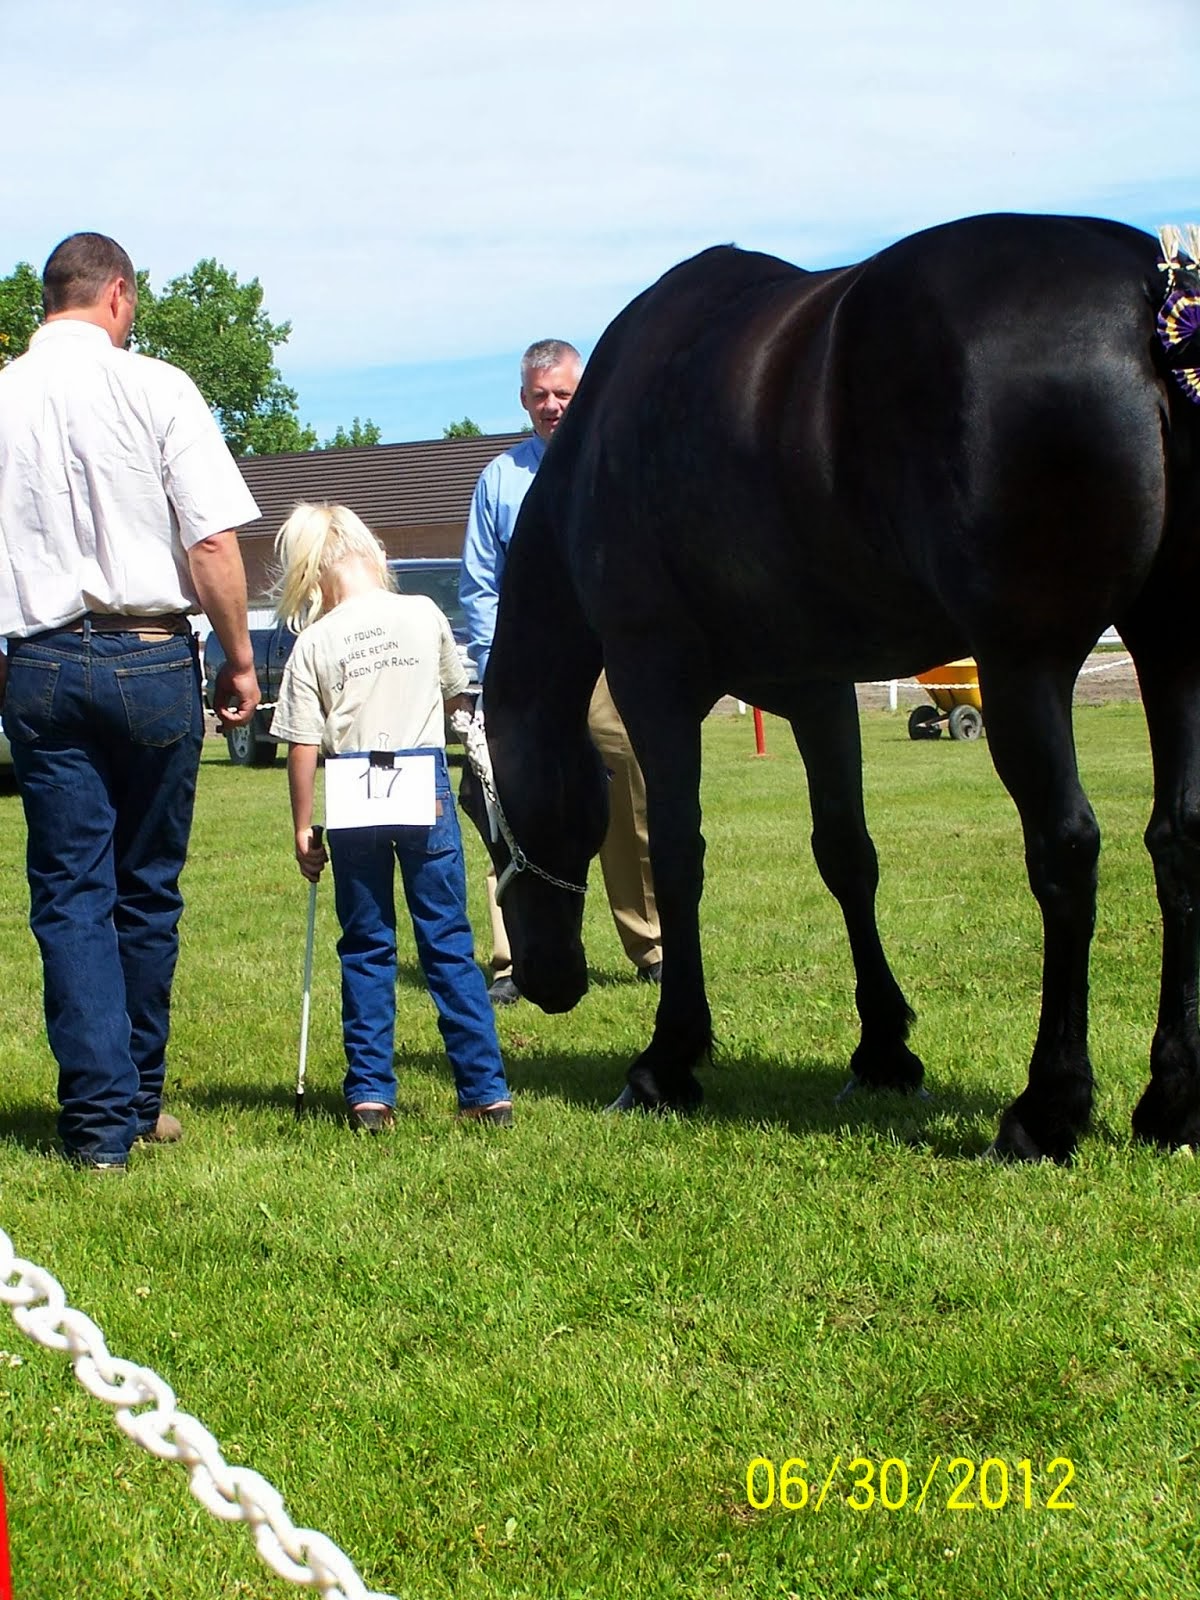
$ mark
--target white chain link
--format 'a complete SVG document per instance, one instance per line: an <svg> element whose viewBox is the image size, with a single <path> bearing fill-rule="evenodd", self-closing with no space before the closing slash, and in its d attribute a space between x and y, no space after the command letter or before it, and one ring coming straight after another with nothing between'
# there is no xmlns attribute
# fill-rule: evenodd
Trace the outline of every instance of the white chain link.
<svg viewBox="0 0 1200 1600"><path fill-rule="evenodd" d="M260 1558L280 1576L297 1585L319 1589L325 1600L394 1600L386 1594L368 1591L351 1562L330 1539L316 1531L296 1528L288 1516L280 1493L256 1471L228 1466L217 1440L196 1418L177 1409L174 1391L156 1372L109 1353L102 1331L90 1318L68 1306L61 1284L47 1271L15 1256L10 1237L0 1228L0 1300L11 1308L14 1322L23 1333L46 1348L69 1353L79 1382L95 1397L115 1407L115 1421L129 1437L158 1458L180 1462L188 1468L191 1492L210 1513L223 1520L249 1522Z"/></svg>
<svg viewBox="0 0 1200 1600"><path fill-rule="evenodd" d="M495 788L482 710L473 716L459 709L451 715L451 725L459 734L486 799L489 824L494 839L498 830L510 852L511 862L498 879L495 894L499 905L503 891L513 874L528 870L553 886L582 895L586 893L586 885L581 885L556 877L530 860L515 839L502 808Z"/></svg>

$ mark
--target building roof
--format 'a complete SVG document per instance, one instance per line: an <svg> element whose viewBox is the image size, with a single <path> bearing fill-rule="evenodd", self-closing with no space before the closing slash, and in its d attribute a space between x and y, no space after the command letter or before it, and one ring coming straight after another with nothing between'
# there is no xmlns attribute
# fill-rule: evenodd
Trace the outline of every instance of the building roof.
<svg viewBox="0 0 1200 1600"><path fill-rule="evenodd" d="M263 516L241 526L248 534L274 533L299 501L330 501L348 505L373 529L465 522L474 487L485 464L526 435L517 433L238 458L237 464Z"/></svg>

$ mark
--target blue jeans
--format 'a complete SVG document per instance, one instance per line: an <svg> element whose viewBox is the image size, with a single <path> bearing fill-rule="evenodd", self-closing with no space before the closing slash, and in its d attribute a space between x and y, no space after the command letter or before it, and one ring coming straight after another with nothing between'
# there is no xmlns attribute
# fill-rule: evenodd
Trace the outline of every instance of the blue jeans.
<svg viewBox="0 0 1200 1600"><path fill-rule="evenodd" d="M30 922L42 953L46 1031L59 1068L60 1134L68 1158L123 1161L137 1135L154 1127L162 1102L171 987L178 949L177 924L183 906L178 881L186 856L203 730L197 655L189 634L145 642L134 633L95 633L86 624L84 633L54 632L12 644L3 717L26 815Z"/></svg>
<svg viewBox="0 0 1200 1600"><path fill-rule="evenodd" d="M343 1026L347 1068L344 1088L349 1106L370 1102L395 1105L396 1083L393 1063L397 956L394 862L398 860L421 967L438 1013L439 1027L454 1074L460 1109L486 1105L509 1098L486 981L474 958L473 938L466 911L466 888L462 841L444 753L437 750L436 791L440 814L432 827L355 828L329 831L337 913L342 930L337 950L341 961Z"/></svg>

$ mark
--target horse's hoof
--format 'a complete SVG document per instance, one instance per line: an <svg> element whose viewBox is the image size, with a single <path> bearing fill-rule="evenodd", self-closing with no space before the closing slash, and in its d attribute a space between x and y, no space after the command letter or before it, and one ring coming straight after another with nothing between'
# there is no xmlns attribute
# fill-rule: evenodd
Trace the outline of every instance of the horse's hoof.
<svg viewBox="0 0 1200 1600"><path fill-rule="evenodd" d="M627 1113L641 1109L634 1093L632 1086L627 1083L615 1100L603 1108L603 1115L611 1115Z"/></svg>
<svg viewBox="0 0 1200 1600"><path fill-rule="evenodd" d="M676 1107L663 1100L649 1101L639 1096L631 1084L627 1084L615 1100L603 1108L602 1115L626 1115L636 1113L666 1116L676 1114L684 1114L685 1108Z"/></svg>
<svg viewBox="0 0 1200 1600"><path fill-rule="evenodd" d="M1035 1163L1048 1160L1062 1166L1069 1165L1075 1155L1076 1135L1061 1122L1056 1126L1050 1123L1040 1140L1034 1137L1011 1106L1002 1116L996 1137L984 1156L992 1160L1007 1163Z"/></svg>
<svg viewBox="0 0 1200 1600"><path fill-rule="evenodd" d="M1000 1145L999 1140L994 1140L981 1154L977 1159L981 1162L1004 1167L1051 1162L1051 1158L1044 1154L1019 1154L1006 1150Z"/></svg>
<svg viewBox="0 0 1200 1600"><path fill-rule="evenodd" d="M914 1094L922 1084L924 1069L922 1060L902 1042L893 1042L886 1045L860 1043L852 1055L850 1066L853 1076L863 1088Z"/></svg>
<svg viewBox="0 0 1200 1600"><path fill-rule="evenodd" d="M671 1074L665 1086L663 1079L647 1052L630 1066L628 1077L632 1100L630 1108L663 1114L686 1115L698 1109L703 1100L703 1090L694 1073L688 1070Z"/></svg>
<svg viewBox="0 0 1200 1600"><path fill-rule="evenodd" d="M1200 1111L1197 1107L1195 1091L1190 1083L1154 1079L1146 1089L1132 1116L1133 1138L1140 1143L1153 1145L1166 1154L1191 1149L1200 1141Z"/></svg>
<svg viewBox="0 0 1200 1600"><path fill-rule="evenodd" d="M874 1090L883 1090L885 1086L869 1085L852 1076L834 1098L834 1104L842 1103L858 1093ZM895 1090L891 1092L910 1093L913 1098L927 1102L934 1100L932 1093L919 1084L911 1091Z"/></svg>
<svg viewBox="0 0 1200 1600"><path fill-rule="evenodd" d="M982 1153L978 1159L982 1162L998 1165L1010 1165L1014 1163L1014 1158L1002 1151L997 1140L993 1141Z"/></svg>

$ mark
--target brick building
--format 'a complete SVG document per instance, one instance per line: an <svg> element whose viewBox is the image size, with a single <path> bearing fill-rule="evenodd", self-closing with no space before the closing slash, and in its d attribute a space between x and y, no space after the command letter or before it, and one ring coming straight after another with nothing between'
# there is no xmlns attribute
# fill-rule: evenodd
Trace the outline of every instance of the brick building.
<svg viewBox="0 0 1200 1600"><path fill-rule="evenodd" d="M262 604L272 584L273 541L277 531L297 502L323 500L346 504L381 538L390 557L460 556L471 497L480 473L487 462L524 436L510 434L241 458L237 464L263 515L239 531L251 602Z"/></svg>

